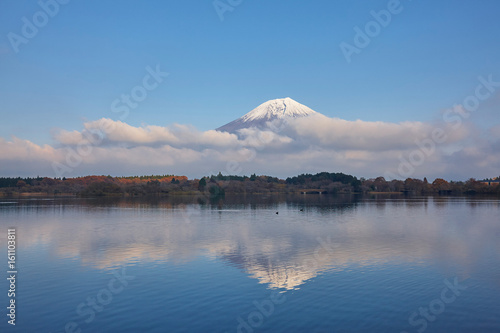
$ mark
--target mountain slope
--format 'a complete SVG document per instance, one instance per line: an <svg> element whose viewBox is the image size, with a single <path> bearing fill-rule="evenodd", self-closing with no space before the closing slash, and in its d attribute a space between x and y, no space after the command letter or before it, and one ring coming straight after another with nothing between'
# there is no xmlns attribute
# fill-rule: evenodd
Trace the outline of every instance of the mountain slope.
<svg viewBox="0 0 500 333"><path fill-rule="evenodd" d="M243 116L227 124L216 129L217 131L235 132L240 129L254 127L261 129L268 128L268 122L272 122L276 120L283 120L289 118L307 117L308 116L319 114L306 106L299 103L290 98L283 98L268 101L260 105L256 108Z"/></svg>

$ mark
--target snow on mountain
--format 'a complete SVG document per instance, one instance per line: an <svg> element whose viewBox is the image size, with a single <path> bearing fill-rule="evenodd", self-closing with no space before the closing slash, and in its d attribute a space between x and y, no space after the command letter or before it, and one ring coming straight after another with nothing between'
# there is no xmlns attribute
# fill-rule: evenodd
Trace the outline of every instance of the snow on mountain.
<svg viewBox="0 0 500 333"><path fill-rule="evenodd" d="M268 101L260 105L256 108L243 116L227 124L216 129L217 131L235 132L240 129L254 127L261 129L268 128L268 123L278 120L285 120L289 118L307 117L318 113L288 97L287 98L277 99Z"/></svg>

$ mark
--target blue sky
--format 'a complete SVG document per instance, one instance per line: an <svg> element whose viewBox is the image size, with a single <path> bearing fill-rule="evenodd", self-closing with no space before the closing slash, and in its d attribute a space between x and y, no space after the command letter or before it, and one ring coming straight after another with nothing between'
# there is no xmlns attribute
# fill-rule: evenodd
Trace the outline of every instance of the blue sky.
<svg viewBox="0 0 500 333"><path fill-rule="evenodd" d="M170 75L129 113L126 122L130 126L188 124L200 131L214 129L248 112L269 99L290 97L329 117L350 120L379 121L395 123L406 121L432 122L440 118L443 111L463 102L464 98L472 94L478 83L478 76L500 78L500 2L492 0L478 1L459 1L401 0L400 13L392 15L391 20L348 64L339 46L342 42L353 44L355 26L362 28L373 19L370 12L388 9L388 1L243 1L220 19L212 1L69 1L25 44L19 44L19 52L14 52L8 37L9 33L21 34L23 16L30 20L41 8L36 1L3 0L0 5L0 137L8 141L13 135L38 145L57 145L54 135L59 129L81 131L85 122L106 118L120 119L109 107L113 101L139 84L147 73L146 67L158 66ZM468 120L483 130L498 122L498 95L486 101Z"/></svg>

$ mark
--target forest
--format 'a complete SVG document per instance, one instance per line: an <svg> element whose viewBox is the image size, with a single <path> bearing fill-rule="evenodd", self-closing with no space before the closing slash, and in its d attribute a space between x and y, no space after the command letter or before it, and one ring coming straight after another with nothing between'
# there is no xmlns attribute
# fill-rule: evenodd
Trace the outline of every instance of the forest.
<svg viewBox="0 0 500 333"><path fill-rule="evenodd" d="M52 178L46 177L24 178L0 178L0 195L5 197L20 196L45 196L49 195L68 196L105 196L184 195L203 194L209 196L220 196L228 194L260 194L283 193L324 194L351 193L379 193L424 194L495 194L500 195L500 177L484 180L476 180L472 178L466 181L448 181L438 178L431 182L425 179L408 178L404 180L387 180L382 177L367 179L341 173L335 173L323 172L315 174L304 174L284 179L270 176L253 174L249 176L225 175L220 174L203 177L199 179L189 179L185 176L161 175L123 177L101 176L89 176L73 178Z"/></svg>

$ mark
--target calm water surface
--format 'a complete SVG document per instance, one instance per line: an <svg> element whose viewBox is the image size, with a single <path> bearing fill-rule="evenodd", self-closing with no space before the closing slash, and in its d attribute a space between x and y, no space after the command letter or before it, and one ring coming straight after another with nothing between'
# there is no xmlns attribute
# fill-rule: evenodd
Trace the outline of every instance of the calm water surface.
<svg viewBox="0 0 500 333"><path fill-rule="evenodd" d="M370 197L309 195L293 197L239 197L205 202L195 198L150 199L0 199L1 249L4 253L1 267L7 277L7 227L17 228L17 256L16 329L7 324L8 284L6 279L1 279L0 288L3 312L0 332L371 332L500 332L500 202L499 198L457 197L418 197L388 196Z"/></svg>

